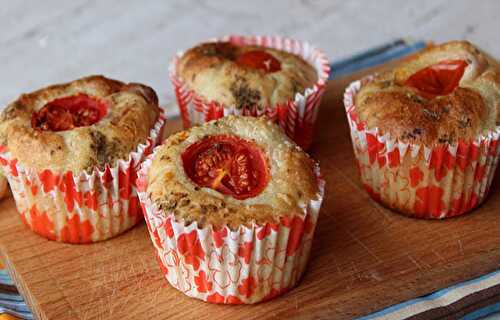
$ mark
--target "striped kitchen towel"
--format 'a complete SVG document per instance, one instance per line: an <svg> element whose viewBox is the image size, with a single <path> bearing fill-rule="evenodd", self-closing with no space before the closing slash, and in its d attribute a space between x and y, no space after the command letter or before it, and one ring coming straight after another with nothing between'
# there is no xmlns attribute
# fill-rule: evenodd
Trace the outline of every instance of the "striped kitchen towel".
<svg viewBox="0 0 500 320"><path fill-rule="evenodd" d="M28 307L25 302L22 296L18 293L16 288L6 269L5 270L3 266L0 261L0 320L6 320L25 319L29 320L33 319L33 315Z"/></svg>
<svg viewBox="0 0 500 320"><path fill-rule="evenodd" d="M489 319L500 319L500 270L485 275L435 292L431 294L398 304L369 315L357 319L360 320L392 320L407 319L416 320L423 319L427 320L440 319L458 319L469 320L482 319L489 315Z"/></svg>

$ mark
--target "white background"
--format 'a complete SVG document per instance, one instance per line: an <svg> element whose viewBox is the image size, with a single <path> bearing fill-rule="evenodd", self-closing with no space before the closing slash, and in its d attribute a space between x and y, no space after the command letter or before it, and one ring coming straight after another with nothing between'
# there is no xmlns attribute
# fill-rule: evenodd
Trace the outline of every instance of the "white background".
<svg viewBox="0 0 500 320"><path fill-rule="evenodd" d="M353 1L312 0L290 1L257 0L235 1L197 0L175 1L103 1L81 0L20 1L0 0L0 107L22 94L52 83L68 81L88 74L102 74L125 81L143 82L153 87L159 95L162 104L169 102L173 96L167 73L168 61L173 54L206 39L231 33L284 35L311 42L325 51L331 59L337 59L399 37L440 41L455 39L469 39L500 58L500 1L415 0Z"/></svg>

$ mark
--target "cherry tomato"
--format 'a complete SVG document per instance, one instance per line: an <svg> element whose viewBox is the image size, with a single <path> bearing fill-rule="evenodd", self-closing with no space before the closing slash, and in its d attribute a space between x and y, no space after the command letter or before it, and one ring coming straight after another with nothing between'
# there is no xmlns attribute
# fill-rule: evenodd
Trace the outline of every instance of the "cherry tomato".
<svg viewBox="0 0 500 320"><path fill-rule="evenodd" d="M97 122L104 117L107 111L107 107L104 102L96 98L81 93L79 94L57 99L49 102L37 112L34 112L32 116L32 127L39 130L63 131L72 129L76 127L89 126Z"/></svg>
<svg viewBox="0 0 500 320"><path fill-rule="evenodd" d="M225 194L241 200L256 196L264 189L269 180L269 170L265 156L260 148L254 143L234 136L224 135L216 135L207 137L189 146L181 155L185 172L191 180L199 186L211 188Z"/></svg>
<svg viewBox="0 0 500 320"><path fill-rule="evenodd" d="M462 60L447 60L427 67L418 71L408 78L405 85L415 88L424 96L428 98L434 98L435 96L451 94L459 84L460 81L468 64Z"/></svg>
<svg viewBox="0 0 500 320"><path fill-rule="evenodd" d="M268 53L264 51L258 50L252 50L242 54L236 59L236 63L241 66L255 69L259 69L269 73L274 72L281 70L281 65L279 61L275 57Z"/></svg>

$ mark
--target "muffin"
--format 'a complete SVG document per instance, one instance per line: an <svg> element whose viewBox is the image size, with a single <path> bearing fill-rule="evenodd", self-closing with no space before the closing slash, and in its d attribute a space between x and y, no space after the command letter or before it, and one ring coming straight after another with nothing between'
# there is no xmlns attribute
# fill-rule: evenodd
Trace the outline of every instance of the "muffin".
<svg viewBox="0 0 500 320"><path fill-rule="evenodd" d="M314 124L329 71L328 60L323 53L309 44L278 37L231 36L200 44L173 58L170 67L170 77L173 83L184 126L186 128L231 114L250 116L267 116L277 123L285 130L286 134L303 148L308 148L312 141Z"/></svg>
<svg viewBox="0 0 500 320"><path fill-rule="evenodd" d="M140 221L142 215L135 188L136 170L143 159L157 143L164 120L159 108L156 94L150 87L134 83L127 84L100 76L91 76L63 84L53 85L28 94L24 94L6 107L0 115L0 163L9 182L21 219L32 230L48 239L73 243L87 243L106 239L125 231Z"/></svg>
<svg viewBox="0 0 500 320"><path fill-rule="evenodd" d="M210 302L227 304L256 303L276 296L287 291L297 284L305 269L322 200L324 183L320 178L318 165L283 133L281 129L266 118L230 116L172 135L142 164L138 179L139 197L144 210L152 241L156 250L160 266L170 284L187 295Z"/></svg>
<svg viewBox="0 0 500 320"><path fill-rule="evenodd" d="M355 153L361 174L362 183L373 198L388 207L413 217L438 219L464 214L483 202L487 194L496 169L500 148L498 141L500 133L500 75L496 65L471 44L464 41L456 41L429 48L404 61L391 71L353 83L347 88L344 98Z"/></svg>

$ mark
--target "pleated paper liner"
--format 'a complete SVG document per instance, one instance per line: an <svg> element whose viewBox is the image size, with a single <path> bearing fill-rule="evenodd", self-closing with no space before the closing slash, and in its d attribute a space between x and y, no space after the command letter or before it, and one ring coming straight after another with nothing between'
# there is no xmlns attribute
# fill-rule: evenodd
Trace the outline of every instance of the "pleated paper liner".
<svg viewBox="0 0 500 320"><path fill-rule="evenodd" d="M188 224L181 220L176 219L173 213L163 212L151 201L147 194L147 173L152 161L152 155L142 165L137 183L139 196L153 244L155 248L160 267L169 283L174 287L189 296L209 302L223 304L250 304L270 299L287 291L297 285L306 267L319 211L323 198L324 182L319 175L319 167L316 171L320 190L317 201L310 201L304 209L304 217L282 218L279 223L268 223L264 225L241 226L236 230L230 230L227 226L218 230L209 225L200 227L196 222Z"/></svg>
<svg viewBox="0 0 500 320"><path fill-rule="evenodd" d="M346 90L344 96L344 103L350 128L353 146L363 185L372 198L386 206L409 216L420 218L438 219L461 215L470 211L482 203L486 197L497 167L500 151L500 126L484 134L478 136L472 141L461 141L455 144L446 144L430 147L423 145L405 143L392 138L389 134L381 134L377 128L368 129L365 123L358 119L353 98L363 85L372 80L372 76L363 80L351 83Z"/></svg>
<svg viewBox="0 0 500 320"><path fill-rule="evenodd" d="M240 108L233 106L226 106L213 101L206 101L186 85L177 73L177 63L183 53L178 53L172 60L169 67L170 78L173 84L184 127L185 128L229 115L266 116L270 118L284 129L287 135L303 148L307 149L312 143L313 133L321 98L324 92L330 69L328 60L324 53L308 43L276 36L244 36L232 35L211 41L228 41L237 45L257 45L286 51L298 55L311 64L317 70L318 80L311 88L306 89L304 93L297 93L294 99L282 104L263 107L251 106Z"/></svg>
<svg viewBox="0 0 500 320"><path fill-rule="evenodd" d="M49 170L37 171L31 168L25 167L2 146L0 152L0 164L8 179L16 204L21 219L31 230L44 237L53 240L70 243L88 243L104 240L117 235L129 229L142 219L142 214L135 185L138 167L144 159L160 141L165 118L161 113L145 143L138 145L136 151L131 152L127 160L118 160L114 167L106 166L104 170L94 169L92 173L82 172L78 174L68 171L61 174Z"/></svg>

